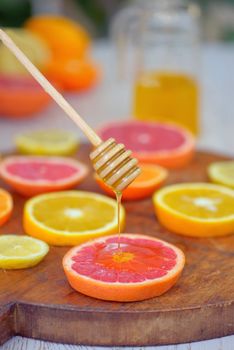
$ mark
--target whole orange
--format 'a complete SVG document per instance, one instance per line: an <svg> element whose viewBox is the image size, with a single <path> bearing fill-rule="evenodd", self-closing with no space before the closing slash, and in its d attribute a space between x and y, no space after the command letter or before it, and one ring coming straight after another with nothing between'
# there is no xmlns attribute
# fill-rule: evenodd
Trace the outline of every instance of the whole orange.
<svg viewBox="0 0 234 350"><path fill-rule="evenodd" d="M62 89L72 91L80 91L85 90L94 86L98 81L100 77L100 71L96 64L91 61L87 59L68 58L64 57L57 60L48 64L45 73L48 79L49 79L58 85Z"/></svg>
<svg viewBox="0 0 234 350"><path fill-rule="evenodd" d="M89 35L83 27L77 23L67 18L62 16L48 15L43 15L37 16L31 18L25 23L25 27L43 38L47 42L51 49L53 54L54 58L61 57L69 57L71 56L76 57L80 57L84 55L89 47L90 39Z"/></svg>

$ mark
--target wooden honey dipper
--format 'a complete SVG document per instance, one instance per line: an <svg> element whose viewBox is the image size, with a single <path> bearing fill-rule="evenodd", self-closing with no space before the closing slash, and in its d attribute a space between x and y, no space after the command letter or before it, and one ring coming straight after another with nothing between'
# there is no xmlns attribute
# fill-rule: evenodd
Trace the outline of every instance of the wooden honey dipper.
<svg viewBox="0 0 234 350"><path fill-rule="evenodd" d="M51 84L16 45L6 32L0 28L0 38L5 45L16 57L42 87L56 102L84 133L95 148L93 152L91 152L90 157L95 170L103 181L108 185L112 187L115 192L120 192L126 188L141 172L136 158L131 158L131 151L125 150L125 146L122 144L117 144L115 140L111 138L104 142L102 140L94 131L81 117L75 110L55 88Z"/></svg>

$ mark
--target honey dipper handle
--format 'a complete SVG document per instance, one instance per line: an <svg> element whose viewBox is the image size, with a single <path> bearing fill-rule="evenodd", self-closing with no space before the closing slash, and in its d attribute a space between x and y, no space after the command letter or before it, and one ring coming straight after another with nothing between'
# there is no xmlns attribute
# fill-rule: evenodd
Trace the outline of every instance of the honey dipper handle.
<svg viewBox="0 0 234 350"><path fill-rule="evenodd" d="M7 33L0 28L0 37L2 41L5 45L16 57L37 81L42 87L56 102L64 111L78 126L83 132L94 146L98 146L102 141L101 139L94 131L81 117L75 110L56 89L52 85L34 65L16 45L13 41L8 35Z"/></svg>

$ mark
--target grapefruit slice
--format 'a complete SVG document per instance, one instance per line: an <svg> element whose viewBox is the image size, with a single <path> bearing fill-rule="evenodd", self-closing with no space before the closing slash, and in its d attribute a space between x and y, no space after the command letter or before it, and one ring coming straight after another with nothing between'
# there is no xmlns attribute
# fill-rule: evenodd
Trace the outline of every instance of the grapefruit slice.
<svg viewBox="0 0 234 350"><path fill-rule="evenodd" d="M13 187L16 191L25 196L31 196L42 193L68 189L73 187L78 184L84 179L88 172L87 168L84 164L72 159L60 157L48 157L26 156L12 156L4 159L0 165L0 176L4 179L6 183Z"/></svg>
<svg viewBox="0 0 234 350"><path fill-rule="evenodd" d="M161 224L171 231L183 235L197 237L202 237L223 236L229 234L234 233L234 190L218 185L206 183L185 183L183 184L178 184L165 187L156 192L153 198L156 214Z"/></svg>
<svg viewBox="0 0 234 350"><path fill-rule="evenodd" d="M6 116L14 118L30 117L31 115L40 111L44 108L51 102L51 98L49 96L33 78L25 76L10 76L2 74L0 76L0 113L2 116Z"/></svg>
<svg viewBox="0 0 234 350"><path fill-rule="evenodd" d="M155 163L170 168L176 168L184 166L192 159L195 148L195 140L193 136L190 132L183 128L173 124L153 122L129 121L121 121L119 122L115 122L108 124L99 130L99 134L102 139L106 140L111 137L115 138L117 142L124 144L126 148L131 150L134 156L138 158L140 162Z"/></svg>
<svg viewBox="0 0 234 350"><path fill-rule="evenodd" d="M116 233L118 228L117 213L118 213L116 201L108 197L91 192L79 191L64 191L45 194L37 196L27 201L24 210L24 229L27 234L42 240L50 244L59 246L76 245L91 239L106 235ZM125 211L121 205L120 214L120 226L122 231L125 224Z"/></svg>
<svg viewBox="0 0 234 350"><path fill-rule="evenodd" d="M152 195L154 191L162 185L166 179L168 175L168 171L164 168L155 164L151 164L141 163L140 166L141 170L141 174L123 191L122 198L124 200L136 200L143 199ZM100 187L109 195L115 198L115 193L112 188L105 184L99 176L95 173L95 178Z"/></svg>
<svg viewBox="0 0 234 350"><path fill-rule="evenodd" d="M33 131L18 135L16 138L16 145L19 152L23 154L36 155L46 155L61 156L65 156L69 155L73 153L77 150L79 143L77 136L73 133L68 131L61 130L55 129L57 130L39 130Z"/></svg>
<svg viewBox="0 0 234 350"><path fill-rule="evenodd" d="M10 218L13 208L13 201L11 195L6 191L2 189L0 189L0 226L1 226Z"/></svg>
<svg viewBox="0 0 234 350"><path fill-rule="evenodd" d="M73 248L63 257L63 267L68 280L70 284L75 290L92 297L105 300L126 302L133 301L138 301L158 296L166 292L175 284L181 273L184 267L185 259L183 252L175 246L153 237L135 234L121 234L121 236L115 235L107 237L103 237Z"/></svg>
<svg viewBox="0 0 234 350"><path fill-rule="evenodd" d="M7 234L9 235L4 235L0 236L0 268L7 269L17 269L28 268L36 265L45 257L49 250L49 246L44 242L37 239L33 238L23 235L11 235Z"/></svg>

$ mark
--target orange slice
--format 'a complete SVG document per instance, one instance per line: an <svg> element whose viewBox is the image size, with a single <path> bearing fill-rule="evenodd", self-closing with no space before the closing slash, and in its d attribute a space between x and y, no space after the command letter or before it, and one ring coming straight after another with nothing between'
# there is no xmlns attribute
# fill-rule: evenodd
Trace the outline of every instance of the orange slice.
<svg viewBox="0 0 234 350"><path fill-rule="evenodd" d="M70 284L75 290L92 297L105 300L120 301L125 302L142 300L161 295L170 289L177 281L184 267L185 259L183 252L175 246L158 239L148 236L132 234L121 234L121 236L116 235L108 237L103 237L71 249L65 256L63 260L63 264L64 270Z"/></svg>
<svg viewBox="0 0 234 350"><path fill-rule="evenodd" d="M162 185L166 179L168 175L168 171L162 167L155 165L151 164L147 164L141 163L140 165L141 169L141 173L123 192L122 200L137 200L142 199L148 197L152 195L154 191ZM95 174L95 178L97 182L104 191L111 196L115 197L114 191L108 186Z"/></svg>
<svg viewBox="0 0 234 350"><path fill-rule="evenodd" d="M4 224L10 217L13 209L13 201L11 195L6 191L2 189L0 189L0 226Z"/></svg>
<svg viewBox="0 0 234 350"><path fill-rule="evenodd" d="M79 191L64 191L45 194L34 197L27 201L24 210L24 229L27 234L53 245L63 246L64 245L77 245L93 238L116 233L118 228L117 213L117 208L116 201L111 198L91 192ZM125 211L121 205L120 214L120 225L122 230L125 224Z"/></svg>
<svg viewBox="0 0 234 350"><path fill-rule="evenodd" d="M179 184L166 187L160 190L154 195L153 200L155 206L156 214L161 224L171 231L183 235L198 237L203 237L222 236L228 234L234 233L234 191L223 186L205 183L186 183L184 184Z"/></svg>

